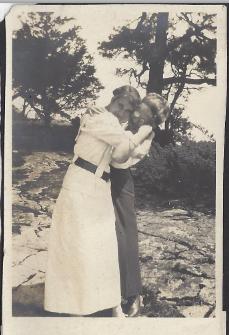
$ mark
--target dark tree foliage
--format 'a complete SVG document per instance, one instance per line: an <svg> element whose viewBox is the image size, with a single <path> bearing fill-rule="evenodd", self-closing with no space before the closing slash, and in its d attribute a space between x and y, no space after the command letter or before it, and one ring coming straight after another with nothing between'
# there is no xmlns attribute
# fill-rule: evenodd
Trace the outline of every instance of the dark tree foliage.
<svg viewBox="0 0 229 335"><path fill-rule="evenodd" d="M113 33L109 36L108 41L100 42L99 49L102 55L109 58L121 56L132 61L133 66L128 68L120 68L116 70L118 75L128 75L136 80L138 84L149 92L155 92L163 94L171 103L171 116L165 125L165 129L167 142L176 141L180 134L186 134L192 125L187 119L181 116L183 107L177 104L179 98L187 99L192 89L200 89L207 85L216 85L216 66L215 62L216 52L216 40L215 35L216 31L215 20L215 15L211 15L202 13L180 13L175 17L169 18L168 13L153 13L155 14L142 13L134 27L132 23L126 26L115 28Z"/></svg>
<svg viewBox="0 0 229 335"><path fill-rule="evenodd" d="M50 124L51 120L56 113L65 118L70 119L70 115L68 111L84 107L90 100L95 98L98 92L102 87L99 81L95 76L95 70L92 57L87 51L84 40L79 36L80 26L75 26L65 31L63 26L73 19L65 17L56 17L51 13L41 12L39 13L29 13L26 18L22 22L22 28L14 32L13 41L13 84L14 94L13 98L22 97L25 103L23 109L29 106L35 111L39 118L43 119L46 124Z"/></svg>
<svg viewBox="0 0 229 335"><path fill-rule="evenodd" d="M157 196L170 199L182 199L193 205L203 203L207 208L215 209L215 193L216 181L215 177L216 169L216 149L215 142L207 141L199 142L195 142L187 140L181 145L172 146L172 144L168 145L163 148L156 143L152 146L149 158L145 159L138 164L135 173L136 183L142 187L146 193L146 191Z"/></svg>

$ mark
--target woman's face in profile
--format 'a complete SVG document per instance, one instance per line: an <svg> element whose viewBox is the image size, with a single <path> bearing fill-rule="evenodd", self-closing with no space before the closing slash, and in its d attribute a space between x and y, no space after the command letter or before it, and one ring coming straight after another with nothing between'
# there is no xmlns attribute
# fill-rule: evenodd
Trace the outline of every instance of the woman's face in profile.
<svg viewBox="0 0 229 335"><path fill-rule="evenodd" d="M124 97L119 97L121 98L118 98L112 102L111 110L114 115L118 118L120 123L125 123L129 121L130 115L132 112L133 114L133 107L130 103L129 100Z"/></svg>

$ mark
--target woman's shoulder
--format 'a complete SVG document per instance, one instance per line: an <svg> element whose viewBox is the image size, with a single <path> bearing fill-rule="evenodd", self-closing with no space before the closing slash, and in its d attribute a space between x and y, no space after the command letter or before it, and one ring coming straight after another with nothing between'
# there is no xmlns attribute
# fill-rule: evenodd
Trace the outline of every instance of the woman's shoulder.
<svg viewBox="0 0 229 335"><path fill-rule="evenodd" d="M107 125L118 126L120 127L120 124L117 118L104 107L96 106L97 105L93 106L88 107L88 108L83 118L85 123L88 124L88 123L92 123L101 127L104 125L109 126Z"/></svg>

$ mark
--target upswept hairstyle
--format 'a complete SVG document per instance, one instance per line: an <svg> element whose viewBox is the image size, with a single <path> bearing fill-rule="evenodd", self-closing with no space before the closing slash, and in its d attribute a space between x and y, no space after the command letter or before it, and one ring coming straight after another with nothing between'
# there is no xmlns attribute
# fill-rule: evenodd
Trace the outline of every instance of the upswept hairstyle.
<svg viewBox="0 0 229 335"><path fill-rule="evenodd" d="M118 88L116 88L113 92L113 96L112 101L114 101L119 98L123 97L127 98L130 104L135 108L141 103L141 98L137 90L133 87L129 85L125 85Z"/></svg>

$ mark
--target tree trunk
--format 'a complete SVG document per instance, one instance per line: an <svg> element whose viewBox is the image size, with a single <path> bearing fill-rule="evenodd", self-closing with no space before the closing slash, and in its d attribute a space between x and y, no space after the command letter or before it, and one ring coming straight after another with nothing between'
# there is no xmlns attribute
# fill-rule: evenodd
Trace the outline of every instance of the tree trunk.
<svg viewBox="0 0 229 335"><path fill-rule="evenodd" d="M44 88L44 91L42 95L42 100L43 114L43 118L45 125L45 126L49 127L51 123L50 107L49 100L47 97L46 91Z"/></svg>
<svg viewBox="0 0 229 335"><path fill-rule="evenodd" d="M147 86L147 93L153 92L161 94L163 89L163 77L167 47L167 34L166 34L168 27L168 13L158 13L157 18L157 26L156 31L155 42L152 46L152 52L150 64L149 76L149 80ZM158 126L156 133L155 140L159 142L161 146L166 145L171 142L171 137L169 133L169 122L166 122L165 130L161 130Z"/></svg>
<svg viewBox="0 0 229 335"><path fill-rule="evenodd" d="M49 127L51 123L51 117L49 111L47 110L47 106L45 106L44 109L44 120L45 126Z"/></svg>
<svg viewBox="0 0 229 335"><path fill-rule="evenodd" d="M22 109L22 113L23 117L27 118L26 117L26 110L28 105L25 98L24 99L23 108Z"/></svg>
<svg viewBox="0 0 229 335"><path fill-rule="evenodd" d="M168 27L168 13L158 13L157 18L157 26L156 30L155 43L152 47L152 55L150 64L149 79L147 87L147 93L153 92L161 94L163 89L163 75L165 62L167 43L167 34L166 34Z"/></svg>

